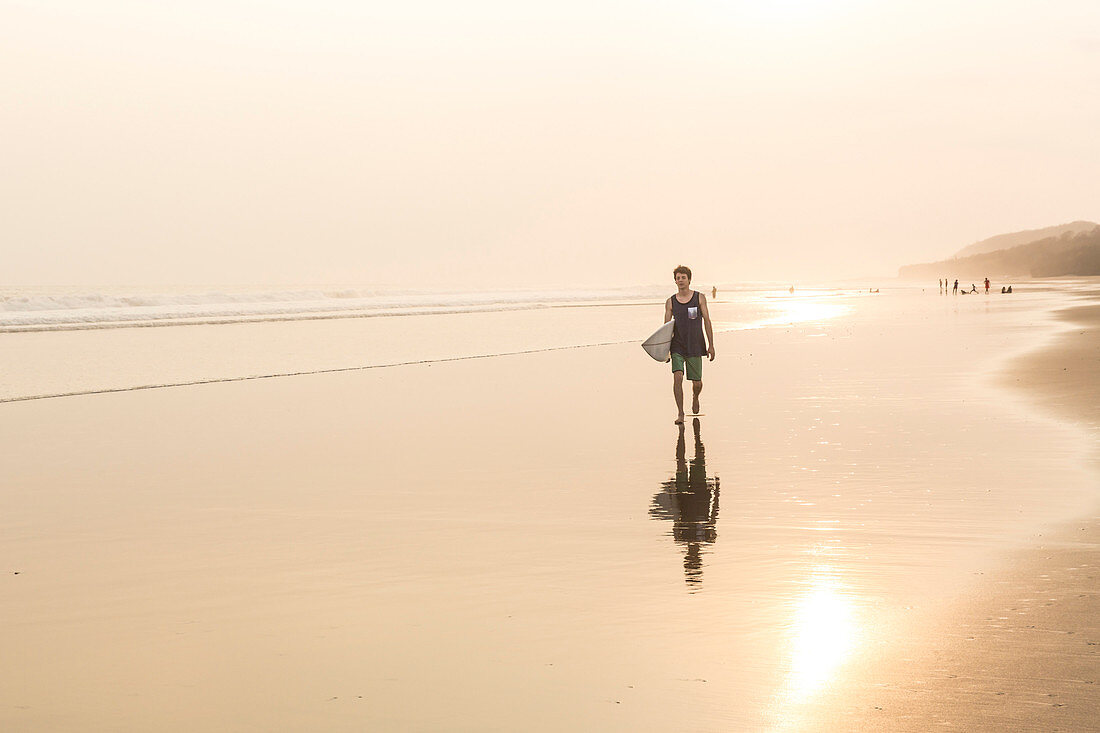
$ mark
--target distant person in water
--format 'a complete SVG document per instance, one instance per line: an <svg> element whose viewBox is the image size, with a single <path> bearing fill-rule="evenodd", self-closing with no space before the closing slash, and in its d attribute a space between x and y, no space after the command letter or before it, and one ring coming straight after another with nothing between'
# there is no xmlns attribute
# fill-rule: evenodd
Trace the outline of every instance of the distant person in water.
<svg viewBox="0 0 1100 733"><path fill-rule="evenodd" d="M683 404L683 382L685 375L693 384L692 413L700 413L700 396L702 389L702 356L707 355L712 362L715 357L712 325L705 295L690 289L692 274L688 267L681 265L674 269L674 278L678 292L667 300L663 323L675 320L670 357L673 375L673 392L678 412L675 424L683 424L685 415Z"/></svg>
<svg viewBox="0 0 1100 733"><path fill-rule="evenodd" d="M958 290L958 280L956 279L953 286L952 292L953 294L957 294Z"/></svg>
<svg viewBox="0 0 1100 733"><path fill-rule="evenodd" d="M986 294L988 294L990 287L990 281L987 276L984 280L984 285Z"/></svg>

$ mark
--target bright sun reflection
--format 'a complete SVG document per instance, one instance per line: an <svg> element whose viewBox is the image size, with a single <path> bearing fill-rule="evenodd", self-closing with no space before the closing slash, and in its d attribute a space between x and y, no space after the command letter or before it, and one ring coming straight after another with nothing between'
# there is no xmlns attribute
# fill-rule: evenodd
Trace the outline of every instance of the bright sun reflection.
<svg viewBox="0 0 1100 733"><path fill-rule="evenodd" d="M850 310L849 306L838 303L823 302L819 299L813 298L793 298L789 300L775 300L768 303L775 311L775 315L767 319L766 323L771 325L804 322L822 321L837 317L846 313Z"/></svg>
<svg viewBox="0 0 1100 733"><path fill-rule="evenodd" d="M856 628L851 601L841 592L841 587L831 567L818 565L812 572L809 585L804 595L797 600L791 643L790 675L788 683L789 694L795 698L804 698L822 687L852 650L856 635Z"/></svg>

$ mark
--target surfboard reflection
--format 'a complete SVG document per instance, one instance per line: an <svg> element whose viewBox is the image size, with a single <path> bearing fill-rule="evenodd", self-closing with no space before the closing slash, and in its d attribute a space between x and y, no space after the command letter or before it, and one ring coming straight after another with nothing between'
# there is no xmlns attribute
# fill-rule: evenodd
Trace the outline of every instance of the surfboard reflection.
<svg viewBox="0 0 1100 733"><path fill-rule="evenodd" d="M717 477L707 478L704 446L701 440L700 420L696 417L692 422L694 441L694 457L688 461L686 454L686 428L681 423L676 446L676 468L674 477L661 483L661 489L653 498L649 514L656 519L672 520L673 524L671 535L684 552L685 580L691 593L701 589L702 580L704 547L715 542L717 535L716 525L719 505L719 481Z"/></svg>

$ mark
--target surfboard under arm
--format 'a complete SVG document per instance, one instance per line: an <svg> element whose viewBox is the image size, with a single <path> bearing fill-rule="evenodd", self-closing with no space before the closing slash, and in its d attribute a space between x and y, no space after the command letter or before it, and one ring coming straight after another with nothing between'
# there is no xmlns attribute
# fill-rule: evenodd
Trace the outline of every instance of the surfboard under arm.
<svg viewBox="0 0 1100 733"><path fill-rule="evenodd" d="M648 355L655 360L661 362L665 362L669 359L675 321L670 320L658 329L644 341L641 345Z"/></svg>

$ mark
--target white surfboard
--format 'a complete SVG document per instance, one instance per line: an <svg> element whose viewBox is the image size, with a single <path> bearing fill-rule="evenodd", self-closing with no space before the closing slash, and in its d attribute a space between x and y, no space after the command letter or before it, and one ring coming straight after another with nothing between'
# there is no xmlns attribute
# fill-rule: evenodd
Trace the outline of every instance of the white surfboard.
<svg viewBox="0 0 1100 733"><path fill-rule="evenodd" d="M642 348L655 360L662 362L666 362L670 356L670 351L675 322L674 320L670 320L658 329L641 344Z"/></svg>

